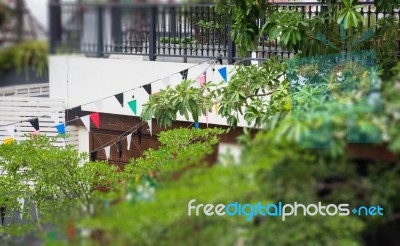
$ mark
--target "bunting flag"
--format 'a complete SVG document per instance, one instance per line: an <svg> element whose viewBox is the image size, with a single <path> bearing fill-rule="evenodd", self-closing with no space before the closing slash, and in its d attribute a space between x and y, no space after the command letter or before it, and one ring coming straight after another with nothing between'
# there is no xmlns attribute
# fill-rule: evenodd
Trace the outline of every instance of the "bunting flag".
<svg viewBox="0 0 400 246"><path fill-rule="evenodd" d="M150 84L146 84L148 85L144 85L142 86L145 91L150 95L152 94L152 85Z"/></svg>
<svg viewBox="0 0 400 246"><path fill-rule="evenodd" d="M198 79L199 85L202 86L205 84L206 80L206 76L207 75L203 74L199 76Z"/></svg>
<svg viewBox="0 0 400 246"><path fill-rule="evenodd" d="M168 76L167 78L163 78L162 81L165 87L168 87L166 86L170 85L170 80Z"/></svg>
<svg viewBox="0 0 400 246"><path fill-rule="evenodd" d="M108 160L110 159L110 146L108 146L104 148L105 153L107 161Z"/></svg>
<svg viewBox="0 0 400 246"><path fill-rule="evenodd" d="M60 124L59 124L55 126L59 134L65 135L65 125L66 124L62 123Z"/></svg>
<svg viewBox="0 0 400 246"><path fill-rule="evenodd" d="M181 76L182 74L182 79L185 80L187 80L188 74L188 69L186 69L180 72Z"/></svg>
<svg viewBox="0 0 400 246"><path fill-rule="evenodd" d="M119 160L120 160L122 156L123 150L122 142L120 141L119 140L116 144L117 146L117 150L119 154Z"/></svg>
<svg viewBox="0 0 400 246"><path fill-rule="evenodd" d="M93 162L97 160L97 157L98 151L94 151L92 152L91 153L91 161Z"/></svg>
<svg viewBox="0 0 400 246"><path fill-rule="evenodd" d="M228 81L227 78L227 69L228 68L224 67L219 69L218 70L223 79L227 82Z"/></svg>
<svg viewBox="0 0 400 246"><path fill-rule="evenodd" d="M36 130L31 133L34 135L39 135L40 133L40 131L38 130Z"/></svg>
<svg viewBox="0 0 400 246"><path fill-rule="evenodd" d="M78 118L82 116L82 111L81 106L79 106L71 109L74 113L75 114L75 118Z"/></svg>
<svg viewBox="0 0 400 246"><path fill-rule="evenodd" d="M9 134L12 138L15 138L15 125L13 124L14 125L10 125L6 127L7 130Z"/></svg>
<svg viewBox="0 0 400 246"><path fill-rule="evenodd" d="M124 104L124 100L123 93L119 93L119 94L114 95L116 99L117 99L121 106L122 108Z"/></svg>
<svg viewBox="0 0 400 246"><path fill-rule="evenodd" d="M134 100L133 100L129 102L128 103L129 106L135 115L137 115L137 102L135 98Z"/></svg>
<svg viewBox="0 0 400 246"><path fill-rule="evenodd" d="M218 114L218 103L214 103L214 109L217 116Z"/></svg>
<svg viewBox="0 0 400 246"><path fill-rule="evenodd" d="M14 140L14 138L7 138L3 140L3 144L8 144L13 142Z"/></svg>
<svg viewBox="0 0 400 246"><path fill-rule="evenodd" d="M39 131L39 120L37 117L35 118L28 120L29 122L36 131Z"/></svg>
<svg viewBox="0 0 400 246"><path fill-rule="evenodd" d="M132 137L132 133L130 133L129 135L128 133L126 140L127 138L127 150L130 150L131 141Z"/></svg>
<svg viewBox="0 0 400 246"><path fill-rule="evenodd" d="M150 134L152 137L152 119L151 119L147 121Z"/></svg>
<svg viewBox="0 0 400 246"><path fill-rule="evenodd" d="M55 126L56 125L59 124L59 120L58 113L51 113L49 114L52 121L54 121Z"/></svg>
<svg viewBox="0 0 400 246"><path fill-rule="evenodd" d="M90 118L96 127L97 128L99 129L100 128L100 124L99 113L97 112L90 114Z"/></svg>
<svg viewBox="0 0 400 246"><path fill-rule="evenodd" d="M82 122L86 128L89 133L90 131L90 116L88 115L85 116L80 118Z"/></svg>
<svg viewBox="0 0 400 246"><path fill-rule="evenodd" d="M142 126L139 126L141 127L137 129L137 134L139 141L140 145L141 144L142 132Z"/></svg>
<svg viewBox="0 0 400 246"><path fill-rule="evenodd" d="M101 111L103 107L103 101L101 100L97 100L99 101L94 102L94 104L98 110L99 111Z"/></svg>
<svg viewBox="0 0 400 246"><path fill-rule="evenodd" d="M199 129L199 122L195 122L194 125L195 129Z"/></svg>

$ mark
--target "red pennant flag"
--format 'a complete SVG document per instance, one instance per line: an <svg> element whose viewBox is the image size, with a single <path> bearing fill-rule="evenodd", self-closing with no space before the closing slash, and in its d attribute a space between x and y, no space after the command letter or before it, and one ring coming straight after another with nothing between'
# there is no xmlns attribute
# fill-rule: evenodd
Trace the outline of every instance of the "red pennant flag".
<svg viewBox="0 0 400 246"><path fill-rule="evenodd" d="M99 129L100 128L100 124L99 113L97 112L95 113L90 114L90 118L96 127L97 128Z"/></svg>

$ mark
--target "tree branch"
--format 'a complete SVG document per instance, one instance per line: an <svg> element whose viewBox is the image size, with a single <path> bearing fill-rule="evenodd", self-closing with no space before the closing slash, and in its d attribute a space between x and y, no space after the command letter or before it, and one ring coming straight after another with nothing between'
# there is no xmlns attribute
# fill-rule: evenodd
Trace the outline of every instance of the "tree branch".
<svg viewBox="0 0 400 246"><path fill-rule="evenodd" d="M269 92L261 94L254 94L246 96L246 99L253 97L270 96L268 95L270 95L276 91L269 91Z"/></svg>

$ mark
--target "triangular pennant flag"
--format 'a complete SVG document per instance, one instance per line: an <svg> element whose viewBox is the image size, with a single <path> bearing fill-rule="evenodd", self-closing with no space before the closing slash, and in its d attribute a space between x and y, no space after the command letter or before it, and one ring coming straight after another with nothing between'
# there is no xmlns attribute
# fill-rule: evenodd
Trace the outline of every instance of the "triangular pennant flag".
<svg viewBox="0 0 400 246"><path fill-rule="evenodd" d="M170 85L170 81L169 77L165 77L167 78L163 78L162 81L165 87L168 87L166 86Z"/></svg>
<svg viewBox="0 0 400 246"><path fill-rule="evenodd" d="M31 133L34 135L39 135L40 133L40 131L38 130L36 130Z"/></svg>
<svg viewBox="0 0 400 246"><path fill-rule="evenodd" d="M152 137L152 119L151 119L147 121L149 129L150 134Z"/></svg>
<svg viewBox="0 0 400 246"><path fill-rule="evenodd" d="M121 106L122 108L124 104L124 98L123 93L119 93L119 94L114 95L116 99L117 99Z"/></svg>
<svg viewBox="0 0 400 246"><path fill-rule="evenodd" d="M141 127L137 129L137 134L139 141L140 145L141 144L142 132L142 126L139 126Z"/></svg>
<svg viewBox="0 0 400 246"><path fill-rule="evenodd" d="M107 161L108 160L110 159L110 146L108 146L104 148L105 153Z"/></svg>
<svg viewBox="0 0 400 246"><path fill-rule="evenodd" d="M214 109L217 116L218 114L218 103L214 103Z"/></svg>
<svg viewBox="0 0 400 246"><path fill-rule="evenodd" d="M99 113L98 112L90 114L90 118L96 127L96 128L100 128L100 124Z"/></svg>
<svg viewBox="0 0 400 246"><path fill-rule="evenodd" d="M199 122L195 122L194 125L195 129L199 129Z"/></svg>
<svg viewBox="0 0 400 246"><path fill-rule="evenodd" d="M7 138L3 140L3 144L8 144L13 142L14 140L14 138Z"/></svg>
<svg viewBox="0 0 400 246"><path fill-rule="evenodd" d="M198 77L198 81L200 86L203 86L206 81L206 76L207 75L203 74Z"/></svg>
<svg viewBox="0 0 400 246"><path fill-rule="evenodd" d="M65 125L66 124L62 123L60 124L59 124L55 126L59 134L60 134L64 135L65 133Z"/></svg>
<svg viewBox="0 0 400 246"><path fill-rule="evenodd" d="M58 113L51 113L49 114L52 121L54 121L55 126L56 125L59 124L59 120Z"/></svg>
<svg viewBox="0 0 400 246"><path fill-rule="evenodd" d="M83 116L82 115L82 113L81 106L76 107L71 109L74 113L76 118Z"/></svg>
<svg viewBox="0 0 400 246"><path fill-rule="evenodd" d="M98 111L102 110L103 104L103 100L99 100L95 102L94 103L94 104L98 110Z"/></svg>
<svg viewBox="0 0 400 246"><path fill-rule="evenodd" d="M227 69L228 68L224 67L219 69L218 70L223 79L227 82Z"/></svg>
<svg viewBox="0 0 400 246"><path fill-rule="evenodd" d="M119 154L119 161L121 159L123 150L122 142L120 141L119 141L116 143L117 147L117 151Z"/></svg>
<svg viewBox="0 0 400 246"><path fill-rule="evenodd" d="M129 102L128 103L129 106L135 115L137 115L137 102L135 98L134 100L133 100Z"/></svg>
<svg viewBox="0 0 400 246"><path fill-rule="evenodd" d="M127 150L130 150L131 141L132 135L132 133L131 133L127 135Z"/></svg>
<svg viewBox="0 0 400 246"><path fill-rule="evenodd" d="M94 151L92 152L91 153L91 161L93 162L97 160L97 155L98 151Z"/></svg>
<svg viewBox="0 0 400 246"><path fill-rule="evenodd" d="M90 119L89 115L87 115L85 116L80 118L82 122L89 132L90 132Z"/></svg>
<svg viewBox="0 0 400 246"><path fill-rule="evenodd" d="M152 85L150 84L146 84L148 85L144 85L142 86L145 91L150 95L152 94Z"/></svg>
<svg viewBox="0 0 400 246"><path fill-rule="evenodd" d="M37 131L39 131L39 121L37 117L29 120L28 120L32 126Z"/></svg>
<svg viewBox="0 0 400 246"><path fill-rule="evenodd" d="M7 130L10 136L13 138L15 137L15 125L13 124L14 125L10 125L6 127Z"/></svg>
<svg viewBox="0 0 400 246"><path fill-rule="evenodd" d="M186 69L180 72L181 76L182 74L182 79L185 80L187 80L188 74L188 69Z"/></svg>

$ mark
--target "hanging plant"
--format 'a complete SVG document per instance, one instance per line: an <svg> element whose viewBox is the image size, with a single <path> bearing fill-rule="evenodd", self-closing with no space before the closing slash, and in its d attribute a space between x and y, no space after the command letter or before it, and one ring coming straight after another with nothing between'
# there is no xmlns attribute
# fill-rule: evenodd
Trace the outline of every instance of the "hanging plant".
<svg viewBox="0 0 400 246"><path fill-rule="evenodd" d="M7 48L0 52L0 74L1 74L9 70L15 69L18 74L24 73L25 76L28 80L29 78L31 68L37 77L42 77L46 74L48 67L48 52L47 43L40 41L26 41Z"/></svg>

